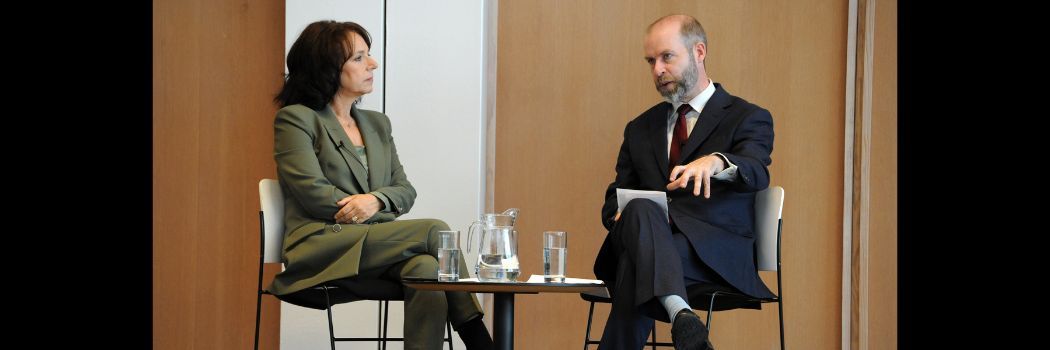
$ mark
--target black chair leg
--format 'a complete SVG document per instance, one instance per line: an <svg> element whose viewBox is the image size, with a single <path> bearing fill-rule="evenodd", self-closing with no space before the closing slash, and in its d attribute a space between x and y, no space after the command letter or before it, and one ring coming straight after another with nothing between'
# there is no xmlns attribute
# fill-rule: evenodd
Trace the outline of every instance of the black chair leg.
<svg viewBox="0 0 1050 350"><path fill-rule="evenodd" d="M332 306L330 300L327 286L322 286L325 295L326 305L327 306L326 311L327 311L330 336L331 349L335 350L335 345L334 328L333 324L332 309L331 311Z"/></svg>
<svg viewBox="0 0 1050 350"><path fill-rule="evenodd" d="M257 297L257 310L255 322L255 331L254 350L258 350L259 342L260 323L261 313L261 301L262 293L263 292L259 291Z"/></svg>
<svg viewBox="0 0 1050 350"><path fill-rule="evenodd" d="M584 350L587 350L591 340L590 335L594 306L594 302L590 302L587 324L585 335Z"/></svg>
<svg viewBox="0 0 1050 350"><path fill-rule="evenodd" d="M778 306L780 329L780 345L781 350L785 350L784 332L783 309L782 305L782 301L779 301ZM780 298L782 300L782 295Z"/></svg>
<svg viewBox="0 0 1050 350"><path fill-rule="evenodd" d="M449 350L453 350L453 335L450 321L446 321L446 328L448 336L446 339L448 343L449 347Z"/></svg>
<svg viewBox="0 0 1050 350"><path fill-rule="evenodd" d="M712 327L711 323L712 319L713 311L713 305L718 292L714 292L711 296L709 304L708 312L707 317L707 323L706 325L710 334Z"/></svg>
<svg viewBox="0 0 1050 350"><path fill-rule="evenodd" d="M386 350L387 344L388 331L389 315L389 301L385 299L382 303L384 308L383 315L384 315L383 332L382 338L383 338L382 344L383 350Z"/></svg>
<svg viewBox="0 0 1050 350"><path fill-rule="evenodd" d="M377 301L377 315L378 319L377 326L377 350L382 350L382 346L383 342L380 338L382 338L382 329L381 325L383 324L382 301Z"/></svg>

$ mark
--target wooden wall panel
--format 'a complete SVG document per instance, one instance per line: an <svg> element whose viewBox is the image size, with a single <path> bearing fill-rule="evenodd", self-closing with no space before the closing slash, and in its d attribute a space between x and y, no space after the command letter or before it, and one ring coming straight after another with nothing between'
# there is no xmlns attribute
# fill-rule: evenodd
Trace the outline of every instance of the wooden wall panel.
<svg viewBox="0 0 1050 350"><path fill-rule="evenodd" d="M787 340L790 348L831 349L839 347L840 331L844 101L847 3L823 0L787 2L731 1L550 1L502 2L499 7L495 182L495 208L520 207L519 247L523 276L541 273L541 231L555 229L569 231L569 275L592 278L591 265L606 232L599 221L604 189L613 178L615 160L625 123L659 101L643 59L642 40L646 26L662 15L679 12L696 16L704 25L709 37L708 69L713 79L732 93L769 109L774 117L776 138L771 169L773 183L786 188L784 240ZM576 295L544 294L517 297L516 346L520 349L560 349L580 347L586 323L587 304ZM716 347L732 349L776 349L776 306L759 311L717 312L713 340ZM609 306L598 307L594 332L600 335ZM670 339L666 325L659 325L661 339ZM776 275L763 277L772 285Z"/></svg>
<svg viewBox="0 0 1050 350"><path fill-rule="evenodd" d="M898 336L897 327L897 275L898 265L897 242L897 176L898 172L897 161L897 1L877 1L875 5L875 32L873 74L871 160L869 255L871 263L869 269L868 349L896 349Z"/></svg>
<svg viewBox="0 0 1050 350"><path fill-rule="evenodd" d="M153 1L153 348L158 349L250 349L253 337L259 237L257 181L262 178L276 176L272 155L272 122L276 109L271 99L280 87L283 68L284 1ZM266 301L263 334L264 348L276 348L278 307L271 297Z"/></svg>

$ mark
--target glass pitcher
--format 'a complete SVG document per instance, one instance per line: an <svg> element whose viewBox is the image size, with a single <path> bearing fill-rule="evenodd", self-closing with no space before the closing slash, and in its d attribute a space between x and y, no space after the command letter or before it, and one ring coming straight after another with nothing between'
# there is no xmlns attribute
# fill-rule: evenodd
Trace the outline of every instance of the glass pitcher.
<svg viewBox="0 0 1050 350"><path fill-rule="evenodd" d="M486 265L490 267L503 265L503 260L507 260L508 264L513 265L513 279L518 276L516 241L516 234L514 227L519 209L511 208L501 213L487 213L482 215L479 221L473 222L468 229L467 251L471 252L474 246L473 241L474 231L479 232L478 251L482 254L488 254ZM482 277L481 268L483 259L480 254L475 269L475 275L482 281L490 281L507 278L506 273L502 273L502 277L490 277L498 274L490 270L486 271L488 276ZM496 264L496 253L502 256ZM496 228L505 228L508 230L496 230Z"/></svg>

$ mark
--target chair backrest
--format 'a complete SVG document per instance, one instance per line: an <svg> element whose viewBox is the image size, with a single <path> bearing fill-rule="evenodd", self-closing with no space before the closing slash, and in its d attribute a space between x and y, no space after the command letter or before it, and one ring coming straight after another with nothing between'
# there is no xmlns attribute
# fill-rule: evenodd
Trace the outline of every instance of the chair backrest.
<svg viewBox="0 0 1050 350"><path fill-rule="evenodd" d="M283 194L278 181L273 179L262 179L259 183L260 202L262 215L263 245L263 263L276 263L281 262L281 251L283 244L284 232L284 201Z"/></svg>
<svg viewBox="0 0 1050 350"><path fill-rule="evenodd" d="M780 232L784 194L783 188L779 186L773 186L756 193L755 210L755 221L758 269L764 271L778 271L778 260L778 243Z"/></svg>

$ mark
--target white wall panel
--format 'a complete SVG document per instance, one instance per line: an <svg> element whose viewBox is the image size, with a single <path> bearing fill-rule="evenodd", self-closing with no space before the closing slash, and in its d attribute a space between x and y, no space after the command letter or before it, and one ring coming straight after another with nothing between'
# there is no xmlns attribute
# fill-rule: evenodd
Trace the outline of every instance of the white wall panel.
<svg viewBox="0 0 1050 350"><path fill-rule="evenodd" d="M419 189L414 210L404 217L437 217L443 219L453 228L463 231L464 239L468 225L477 218L480 211L482 144L482 7L480 1L445 1L439 6L428 0L401 0L389 2L388 17L388 93L387 111L392 120L399 153L413 184Z"/></svg>

